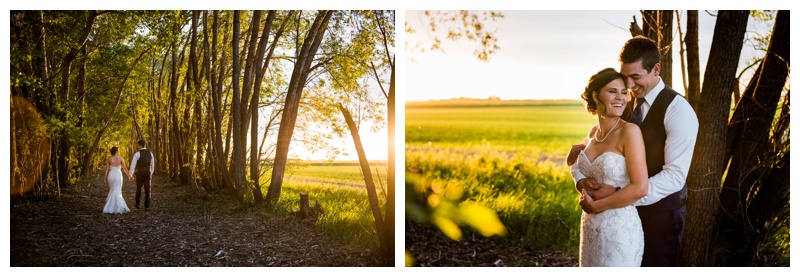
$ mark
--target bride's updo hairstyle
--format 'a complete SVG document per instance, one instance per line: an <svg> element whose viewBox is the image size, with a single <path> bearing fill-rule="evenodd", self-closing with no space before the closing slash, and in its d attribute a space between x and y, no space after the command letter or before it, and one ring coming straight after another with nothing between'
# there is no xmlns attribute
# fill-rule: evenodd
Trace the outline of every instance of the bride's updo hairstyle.
<svg viewBox="0 0 800 277"><path fill-rule="evenodd" d="M598 111L597 109L598 103L593 99L592 94L593 92L597 92L610 82L617 79L624 79L624 75L623 75L612 68L605 68L597 73L590 77L589 81L581 97L586 103L586 107L587 111L593 115L597 115ZM603 104L605 103L600 102L599 104Z"/></svg>
<svg viewBox="0 0 800 277"><path fill-rule="evenodd" d="M111 148L110 151L111 155L115 155L118 151L118 147L115 146Z"/></svg>

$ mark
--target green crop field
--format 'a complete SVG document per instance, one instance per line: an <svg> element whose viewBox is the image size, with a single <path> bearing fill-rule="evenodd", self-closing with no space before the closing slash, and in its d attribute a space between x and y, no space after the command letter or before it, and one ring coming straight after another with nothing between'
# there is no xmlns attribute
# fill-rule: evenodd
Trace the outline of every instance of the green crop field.
<svg viewBox="0 0 800 277"><path fill-rule="evenodd" d="M456 195L455 201L477 203L493 209L508 230L508 238L534 249L554 248L572 251L577 249L581 214L573 181L563 160L571 145L581 141L597 120L585 110L581 101L502 101L469 100L465 101L437 101L406 103L406 140L405 167L418 169L428 181L429 191L442 191L441 196Z"/></svg>
<svg viewBox="0 0 800 277"><path fill-rule="evenodd" d="M531 152L547 154L566 154L570 146L579 142L596 122L595 118L587 112L580 101L442 101L406 103L406 125L405 140L407 146L421 147L468 149L490 146L495 150L509 152Z"/></svg>
<svg viewBox="0 0 800 277"><path fill-rule="evenodd" d="M286 175L290 178L298 178L308 180L314 180L326 183L356 186L364 186L364 179L359 162L341 162L337 161L332 163L318 162L312 162L306 165L300 165L288 171ZM370 168L373 178L374 183L378 186L386 183L386 162L376 162L371 164Z"/></svg>

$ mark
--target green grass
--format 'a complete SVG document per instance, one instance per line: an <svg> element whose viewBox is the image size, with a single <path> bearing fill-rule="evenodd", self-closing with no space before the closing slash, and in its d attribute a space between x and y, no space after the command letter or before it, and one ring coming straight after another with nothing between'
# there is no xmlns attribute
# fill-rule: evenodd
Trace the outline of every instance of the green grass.
<svg viewBox="0 0 800 277"><path fill-rule="evenodd" d="M530 152L566 155L570 146L579 142L584 138L591 127L596 123L596 119L587 112L580 101L474 101L438 101L406 103L406 142L407 146L459 149L472 149L490 146L495 150L509 152Z"/></svg>
<svg viewBox="0 0 800 277"><path fill-rule="evenodd" d="M581 141L597 120L585 110L581 101L507 101L459 100L406 103L406 166L419 168L430 184L446 194L457 195L458 201L480 203L494 210L508 230L508 238L535 249L553 248L573 252L579 244L580 219L581 211L577 201L578 195L563 159L571 146Z"/></svg>
<svg viewBox="0 0 800 277"><path fill-rule="evenodd" d="M347 183L347 184L364 186L364 178L362 174L360 165L356 162L335 162L331 163L311 163L307 166L299 168L287 173L287 176L292 177L311 179L336 183ZM373 163L370 167L375 185L379 187L381 183L386 184L386 163Z"/></svg>
<svg viewBox="0 0 800 277"><path fill-rule="evenodd" d="M322 207L324 212L318 219L316 226L326 233L344 241L366 247L378 247L378 236L376 232L374 220L365 189L342 186L328 185L322 185L313 182L293 181L285 181L278 205L289 211L299 210L299 193L308 192L312 207L317 201ZM385 198L379 196L380 207L385 208Z"/></svg>
<svg viewBox="0 0 800 277"><path fill-rule="evenodd" d="M336 238L346 242L364 247L377 247L379 242L375 227L375 223L369 203L363 177L358 162L335 162L330 163L314 162L304 164L294 163L286 173L288 178L284 179L280 198L277 204L267 211L267 216L286 216L290 211L299 210L299 193L308 192L311 206L318 202L322 206L324 213L318 218L315 227ZM380 183L377 178L379 173L382 182L386 183L386 163L375 163L370 167L373 172L377 169L378 173L372 173L379 196L379 202L384 214L386 202ZM265 196L268 187L263 187Z"/></svg>

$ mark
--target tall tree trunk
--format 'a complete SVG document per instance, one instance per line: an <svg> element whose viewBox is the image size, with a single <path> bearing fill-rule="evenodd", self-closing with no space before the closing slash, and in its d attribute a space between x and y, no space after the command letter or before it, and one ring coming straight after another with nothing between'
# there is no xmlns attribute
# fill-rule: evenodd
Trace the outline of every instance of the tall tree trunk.
<svg viewBox="0 0 800 277"><path fill-rule="evenodd" d="M394 266L394 260L392 259L395 249L394 235L395 237L395 160L395 83L394 62L392 62L390 85L387 104L388 130L388 148L387 187L387 201L385 221L384 225L386 236L385 236L387 248L387 266Z"/></svg>
<svg viewBox="0 0 800 277"><path fill-rule="evenodd" d="M714 234L716 227L716 218L720 181L725 170L724 145L718 142L725 141L728 117L730 113L730 92L733 88L737 66L742 47L748 16L748 11L720 11L716 22L707 69L705 75L698 117L699 125L698 135L691 166L687 179L689 191L687 207L686 226L682 248L681 264L685 266L712 266Z"/></svg>
<svg viewBox="0 0 800 277"><path fill-rule="evenodd" d="M232 79L233 95L232 112L233 136L234 140L233 145L233 174L234 182L237 194L235 198L242 199L244 193L243 188L244 161L242 145L239 140L242 136L242 131L240 122L242 117L241 113L240 84L239 86L241 66L239 52L240 11L234 11L232 44L233 56L232 54L233 64L233 75Z"/></svg>
<svg viewBox="0 0 800 277"><path fill-rule="evenodd" d="M277 141L277 145L271 181L267 196L267 201L276 201L279 199L288 156L288 152L297 117L302 92L308 77L312 62L324 35L329 21L332 15L333 11L319 11L312 26L308 31L297 57L290 81L280 125Z"/></svg>
<svg viewBox="0 0 800 277"><path fill-rule="evenodd" d="M390 18L382 18L377 11L372 13L376 16L376 22L382 36L382 41L384 48L385 61L389 64L390 70L390 78L388 94L384 89L380 81L379 75L373 64L373 72L380 87L387 98L387 117L388 139L387 182L387 199L384 226L379 226L379 228L383 228L385 233L383 245L387 245L384 253L384 257L387 266L394 266L394 258L395 244L394 240L395 232L395 135L395 60L394 56L390 51L388 32L383 23L387 20L394 20L394 17Z"/></svg>
<svg viewBox="0 0 800 277"><path fill-rule="evenodd" d="M388 241L386 231L383 227L384 225L377 193L371 172L369 162L366 157L360 137L358 128L352 118L351 114L342 104L338 104L338 107L342 113L353 138L361 169L364 177L370 205L376 225L376 229L379 236L380 243L380 247L383 253L389 253L386 243Z"/></svg>
<svg viewBox="0 0 800 277"><path fill-rule="evenodd" d="M691 106L695 109L696 113L699 113L700 87L700 69L698 39L698 10L691 10L687 12L687 30L685 40L687 51L688 91L687 89L686 97Z"/></svg>
<svg viewBox="0 0 800 277"><path fill-rule="evenodd" d="M217 63L217 42L219 27L219 12L214 10L213 15L214 19L212 27L212 32L211 55L206 51L206 60L210 57L211 61L208 65L209 67L207 71L209 75L212 107L213 115L213 139L212 144L215 172L220 173L218 187L225 189L232 195L236 195L233 183L226 164L227 159L224 155L222 140L222 107L221 100L222 96L221 81L223 79L225 71L225 51L222 52L222 61ZM207 28L204 28L206 38L205 43L208 44L208 39ZM217 77L211 72L215 72L219 75Z"/></svg>
<svg viewBox="0 0 800 277"><path fill-rule="evenodd" d="M262 11L256 9L253 14L249 28L249 41L247 41L246 60L245 58L244 72L240 102L240 120L236 122L240 125L240 130L241 136L237 137L238 141L243 147L240 148L244 168L247 159L247 151L248 133L250 125L251 115L249 112L249 108L251 100L251 94L255 77L255 70L260 67L255 65L256 59L261 17ZM246 170L243 168L242 173L243 181L245 178ZM268 37L261 39L263 40L269 39Z"/></svg>
<svg viewBox="0 0 800 277"><path fill-rule="evenodd" d="M262 65L260 61L263 60L269 35L276 12L274 11L269 11L254 60L255 66L253 70L256 75L253 84L253 93L250 105L251 117L251 133L250 140L251 144L250 148L251 152L250 157L250 173L253 184L252 190L255 204L260 204L265 200L261 190L260 173L260 154L258 144L258 117L259 110L258 106L260 97L260 89L263 77L262 68L267 69L269 62L269 57ZM279 39L279 33L274 39L275 44ZM269 128L265 128L265 134Z"/></svg>
<svg viewBox="0 0 800 277"><path fill-rule="evenodd" d="M672 72L673 67L672 48L672 44L673 38L672 34L673 20L673 11L663 10L665 11L659 11L659 44L661 51L661 67L660 76L666 85L672 87L673 81L673 76Z"/></svg>
<svg viewBox="0 0 800 277"><path fill-rule="evenodd" d="M74 60L75 60L88 39L90 33L93 28L93 24L98 14L97 11L90 10L87 15L87 19L81 34L76 42L70 49L62 61L61 66L61 88L58 102L65 106L69 100L71 67ZM56 167L58 171L58 183L59 187L64 188L69 185L70 173L70 164L71 144L68 130L62 129L59 133L59 137L58 141L59 147Z"/></svg>
<svg viewBox="0 0 800 277"><path fill-rule="evenodd" d="M733 248L731 255L724 258L725 265L750 265L754 260L754 252L746 250L747 246L759 244L757 227L759 229L768 218L751 218L748 210L752 208L749 204L755 196L767 192L763 187L776 185L772 184L761 185L761 181L777 162L770 162L778 158L780 153L774 153L770 137L779 100L788 76L790 58L789 31L789 10L778 11L769 46L765 57L744 92L731 117L728 131L726 156L731 158L727 176L720 195L721 205L726 212L721 214L721 232L722 243Z"/></svg>

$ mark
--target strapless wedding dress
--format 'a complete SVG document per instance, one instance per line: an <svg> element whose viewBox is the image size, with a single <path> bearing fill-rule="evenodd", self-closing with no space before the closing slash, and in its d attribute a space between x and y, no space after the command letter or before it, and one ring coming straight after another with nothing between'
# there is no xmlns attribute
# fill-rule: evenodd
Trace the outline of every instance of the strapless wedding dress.
<svg viewBox="0 0 800 277"><path fill-rule="evenodd" d="M595 214L588 214L584 212L581 219L580 256L580 266L620 266L637 267L641 265L644 248L644 237L641 222L636 208L632 205L622 208L608 210ZM578 159L578 164L580 172L587 177L593 178L600 182L617 187L623 187L628 185L630 181L624 156L613 152L606 152L600 155L591 162L582 150Z"/></svg>
<svg viewBox="0 0 800 277"><path fill-rule="evenodd" d="M123 176L121 170L121 166L111 166L108 175L109 193L107 197L106 203L103 210L103 213L116 214L125 213L130 211L122 195L121 189L123 180Z"/></svg>

